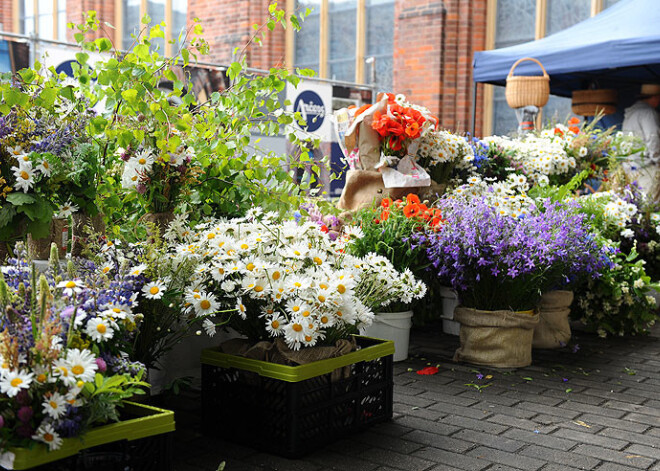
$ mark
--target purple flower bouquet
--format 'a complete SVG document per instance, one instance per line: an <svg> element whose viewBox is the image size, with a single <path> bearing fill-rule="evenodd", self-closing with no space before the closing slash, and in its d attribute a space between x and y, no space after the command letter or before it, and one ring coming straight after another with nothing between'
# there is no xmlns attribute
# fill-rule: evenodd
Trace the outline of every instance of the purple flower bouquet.
<svg viewBox="0 0 660 471"><path fill-rule="evenodd" d="M577 213L574 206L546 201L539 203L533 215L516 218L502 214L481 199L467 201L461 200L444 201L442 209L445 221L442 231L426 236L430 239L427 255L438 276L458 292L463 306L487 311L502 310L524 311L534 309L544 291L560 288L587 276L596 277L607 261L589 230L585 216Z"/></svg>

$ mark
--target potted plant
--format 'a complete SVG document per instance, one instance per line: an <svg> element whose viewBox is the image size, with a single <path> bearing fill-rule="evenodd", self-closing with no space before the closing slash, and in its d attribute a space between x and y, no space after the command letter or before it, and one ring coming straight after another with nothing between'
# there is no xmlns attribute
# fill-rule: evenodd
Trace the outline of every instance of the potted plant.
<svg viewBox="0 0 660 471"><path fill-rule="evenodd" d="M389 396L392 342L352 336L363 326L371 323L374 315L369 305L377 284L391 287L393 280L382 277L383 268L367 257L359 258L346 253L347 238L352 238L350 229L334 241L313 222L292 220L279 222L275 213L265 213L257 206L244 218L210 221L189 231L193 235L177 251L198 262L199 266L185 291L186 309L191 315L204 317L203 328L212 337L219 326L229 326L246 338L227 341L218 349L204 350L202 358L202 385L205 408L205 430L248 442L252 445L292 456L303 452L306 444L322 436L326 439L359 429L370 423L390 418L391 412ZM256 427L245 419L233 421L248 409L250 417L273 426ZM227 421L245 424L226 431L215 424ZM356 377L372 385L371 391L357 385ZM335 401L326 402L323 397L336 391ZM233 408L219 406L231 398Z"/></svg>
<svg viewBox="0 0 660 471"><path fill-rule="evenodd" d="M1 407L0 448L3 466L10 469L23 469L73 455L83 448L122 439L136 439L173 430L173 416L163 410L146 410L138 405L130 405L134 412L123 411L126 400L142 393L147 384L142 381L143 365L131 362L123 353L135 330L137 317L133 311L134 285L130 279L109 279L100 271L87 266L78 271L70 264L67 272L61 272L55 247L48 273L37 277L35 269L23 257L23 250L18 248L19 257L3 270L4 277L0 281L0 319L4 330L0 335L0 401ZM135 420L127 425L107 425L120 420L153 415L157 426L150 430L151 419Z"/></svg>
<svg viewBox="0 0 660 471"><path fill-rule="evenodd" d="M573 269L597 273L601 263L599 248L585 229L571 230L566 228L575 227L584 228L584 217L556 203L538 202L538 211L524 217L513 217L490 205L482 198L449 200L442 207L445 220L442 231L430 237L429 258L439 275L450 280L452 286L459 294L461 305L455 310L455 318L461 323L460 346L455 355L455 359L483 365L499 367L517 367L530 365L533 330L540 320L536 309L542 293L557 283L560 268L565 261ZM571 254L576 243L590 249L584 260L576 260ZM584 265L572 266L574 262Z"/></svg>
<svg viewBox="0 0 660 471"><path fill-rule="evenodd" d="M358 211L352 216L353 223L360 228L359 235L347 249L356 256L367 256L371 253L377 254L391 263L391 269L404 272L404 277L392 276L393 286L386 287L389 291L378 290L371 296L376 317L373 324L364 330L365 334L376 337L395 340L395 361L405 360L407 356L410 330L414 311L414 302L425 297L427 290L425 283L416 278L425 273L425 267L429 265L425 258L425 243L418 236L424 234L426 230L439 230L442 220L440 210L427 207L416 194L407 194L405 201L385 198L377 208L365 208Z"/></svg>

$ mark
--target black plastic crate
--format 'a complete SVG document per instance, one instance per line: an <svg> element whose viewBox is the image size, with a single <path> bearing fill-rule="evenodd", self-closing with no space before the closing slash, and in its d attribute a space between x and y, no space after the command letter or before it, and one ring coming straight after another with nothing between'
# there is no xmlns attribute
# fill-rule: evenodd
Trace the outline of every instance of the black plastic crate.
<svg viewBox="0 0 660 471"><path fill-rule="evenodd" d="M302 456L316 449L318 445L363 429L373 424L391 419L393 398L393 346L390 342L362 337L356 337L360 350L346 356L348 361L339 367L338 358L330 359L329 367L342 368L299 381L292 380L295 374L285 380L267 376L258 368L246 369L214 365L210 355L232 357L209 349L204 352L202 362L202 422L204 434L217 436L265 451L293 458ZM362 359L350 364L350 355ZM277 365L280 370L300 368ZM383 352L389 352L383 356L377 356ZM248 362L267 363L253 360Z"/></svg>

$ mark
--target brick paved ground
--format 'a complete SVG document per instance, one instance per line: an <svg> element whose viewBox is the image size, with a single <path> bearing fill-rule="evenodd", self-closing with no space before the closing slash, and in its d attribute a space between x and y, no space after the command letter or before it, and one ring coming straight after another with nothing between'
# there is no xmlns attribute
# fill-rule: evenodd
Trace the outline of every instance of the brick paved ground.
<svg viewBox="0 0 660 471"><path fill-rule="evenodd" d="M215 470L224 459L228 471L266 470L317 471L337 470L360 471L528 470L560 471L580 469L604 471L643 470L660 471L660 340L658 336L644 338L603 340L586 334L575 334L573 344L560 351L535 351L533 366L507 372L454 363L451 359L458 342L456 337L413 330L412 359L395 365L394 421L377 426L348 440L337 442L301 460L289 460L204 436L198 432L198 410L180 411L177 415L175 466L176 471ZM435 376L421 376L414 372L430 364L441 368Z"/></svg>

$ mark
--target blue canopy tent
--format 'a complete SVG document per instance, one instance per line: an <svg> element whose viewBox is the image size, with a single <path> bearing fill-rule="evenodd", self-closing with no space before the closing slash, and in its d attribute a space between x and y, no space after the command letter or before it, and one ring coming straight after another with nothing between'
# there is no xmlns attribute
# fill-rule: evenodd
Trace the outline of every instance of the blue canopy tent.
<svg viewBox="0 0 660 471"><path fill-rule="evenodd" d="M619 2L595 16L557 33L538 40L501 49L476 52L473 61L473 77L476 93L476 83L485 83L505 85L507 75L514 62L523 57L534 57L543 64L551 78L550 84L551 94L570 97L573 90L587 89L594 82L598 88L613 88L619 90L620 108L631 103L641 83L660 83L660 0L620 0ZM516 68L515 75L541 75L538 65L526 60Z"/></svg>

